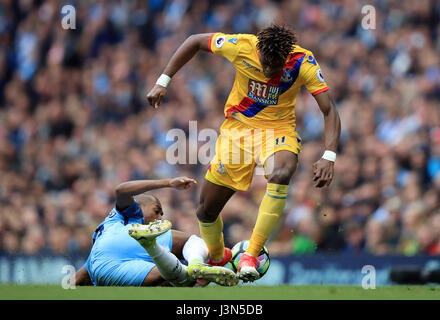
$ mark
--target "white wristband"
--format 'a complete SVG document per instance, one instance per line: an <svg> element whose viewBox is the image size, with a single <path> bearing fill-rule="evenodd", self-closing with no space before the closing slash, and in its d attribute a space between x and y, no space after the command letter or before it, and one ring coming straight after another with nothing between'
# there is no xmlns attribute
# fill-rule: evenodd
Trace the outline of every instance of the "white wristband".
<svg viewBox="0 0 440 320"><path fill-rule="evenodd" d="M171 80L171 79L168 75L164 74L160 74L162 75L157 79L156 84L160 85L166 88L170 82Z"/></svg>
<svg viewBox="0 0 440 320"><path fill-rule="evenodd" d="M332 151L328 150L325 150L324 154L323 154L322 158L332 162L335 162L336 158L336 153Z"/></svg>

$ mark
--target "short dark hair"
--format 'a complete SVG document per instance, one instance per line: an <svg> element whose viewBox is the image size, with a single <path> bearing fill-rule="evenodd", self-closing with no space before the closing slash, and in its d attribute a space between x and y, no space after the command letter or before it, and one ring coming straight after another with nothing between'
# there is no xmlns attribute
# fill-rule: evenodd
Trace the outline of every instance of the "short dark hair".
<svg viewBox="0 0 440 320"><path fill-rule="evenodd" d="M292 50L292 46L296 44L297 40L295 33L289 27L282 25L273 24L260 31L257 35L258 39L257 48L264 56L270 64L279 64L281 59L283 63L287 58L287 57Z"/></svg>
<svg viewBox="0 0 440 320"><path fill-rule="evenodd" d="M134 196L134 198L139 204L144 205L145 205L151 202L158 202L160 203L159 199L155 196L151 194L145 193L144 193Z"/></svg>

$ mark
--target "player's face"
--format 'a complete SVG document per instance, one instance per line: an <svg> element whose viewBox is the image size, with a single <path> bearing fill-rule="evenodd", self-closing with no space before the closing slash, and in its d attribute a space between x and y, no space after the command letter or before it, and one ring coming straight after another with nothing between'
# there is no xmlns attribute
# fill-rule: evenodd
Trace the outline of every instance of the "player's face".
<svg viewBox="0 0 440 320"><path fill-rule="evenodd" d="M275 77L278 73L282 71L283 67L284 67L285 61L275 62L271 61L265 57L263 53L260 53L260 61L263 68L263 73L267 78L271 78Z"/></svg>
<svg viewBox="0 0 440 320"><path fill-rule="evenodd" d="M144 219L146 224L155 220L155 219L160 220L161 220L163 216L163 212L161 204L159 201L151 201L144 205L142 209L144 214Z"/></svg>

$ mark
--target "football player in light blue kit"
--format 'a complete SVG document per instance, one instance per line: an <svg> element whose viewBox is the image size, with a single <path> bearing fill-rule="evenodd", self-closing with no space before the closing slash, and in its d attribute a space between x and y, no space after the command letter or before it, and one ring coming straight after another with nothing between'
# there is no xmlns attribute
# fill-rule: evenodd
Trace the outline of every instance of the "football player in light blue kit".
<svg viewBox="0 0 440 320"><path fill-rule="evenodd" d="M197 280L204 280L213 281L221 285L230 286L238 283L238 278L233 272L225 268L209 266L203 263L207 259L208 251L205 243L200 237L176 230L171 230L171 222L162 219L163 213L160 202L155 196L144 193L158 188L171 187L181 190L190 188L196 181L186 177L160 180L141 180L125 182L115 187L116 205L103 222L96 229L93 235L93 246L86 263L75 275L75 285L82 285L92 284L96 286L152 286L161 285L184 286L193 286ZM188 269L179 259L198 262L198 268Z"/></svg>

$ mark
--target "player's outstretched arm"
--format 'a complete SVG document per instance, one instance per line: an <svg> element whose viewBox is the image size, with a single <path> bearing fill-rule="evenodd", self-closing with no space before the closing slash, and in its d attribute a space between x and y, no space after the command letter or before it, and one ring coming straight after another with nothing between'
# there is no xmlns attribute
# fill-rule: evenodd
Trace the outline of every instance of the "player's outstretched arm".
<svg viewBox="0 0 440 320"><path fill-rule="evenodd" d="M116 206L118 210L123 210L131 205L134 201L133 197L136 195L156 189L170 187L182 190L190 188L193 185L197 183L195 180L187 177L179 177L175 178L158 180L137 180L125 182L118 185L115 189L116 202Z"/></svg>
<svg viewBox="0 0 440 320"><path fill-rule="evenodd" d="M328 91L327 91L316 94L315 98L324 117L324 131L325 149L336 153L337 147L338 147L341 128L340 118L333 99ZM315 187L320 188L325 186L329 186L333 178L334 170L334 161L329 161L324 157L314 163L313 167Z"/></svg>
<svg viewBox="0 0 440 320"><path fill-rule="evenodd" d="M173 76L200 50L205 51L209 51L209 40L212 33L208 33L204 34L200 34L192 35L185 40L170 59L161 76L158 80L159 84L157 82L147 95L147 99L150 105L157 109L160 105L162 100L166 95L167 91L166 87Z"/></svg>
<svg viewBox="0 0 440 320"><path fill-rule="evenodd" d="M75 280L73 284L73 285L80 286L89 286L93 285L93 284L88 273L84 267L82 267L76 272L75 276Z"/></svg>

